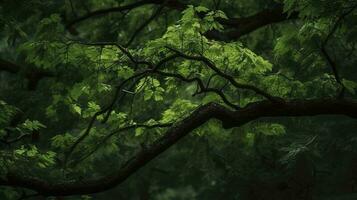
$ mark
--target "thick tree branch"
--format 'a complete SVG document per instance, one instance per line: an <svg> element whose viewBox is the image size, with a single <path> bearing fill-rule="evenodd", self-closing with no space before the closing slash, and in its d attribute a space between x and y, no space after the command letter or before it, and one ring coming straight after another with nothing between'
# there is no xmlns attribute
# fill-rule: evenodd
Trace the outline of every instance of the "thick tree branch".
<svg viewBox="0 0 357 200"><path fill-rule="evenodd" d="M285 21L290 19L294 19L298 17L298 13L294 12L289 15L283 12L283 4L278 4L275 8L263 10L253 15L246 17L236 18L222 19L218 19L219 22L230 30L226 32L212 31L206 33L206 36L211 39L226 41L237 40L242 36L250 33L264 26L276 23ZM117 7L97 10L89 13L68 23L67 26L68 29L78 23L91 18L101 16L108 14L117 12L121 12L134 9L145 5L154 4L164 6L176 10L181 11L185 9L188 5L177 0L169 0L165 1L161 0L143 0L135 3ZM146 26L144 22L144 26L139 28L138 30Z"/></svg>
<svg viewBox="0 0 357 200"><path fill-rule="evenodd" d="M37 192L42 195L49 196L61 196L87 194L100 192L112 188L126 180L130 176L142 167L192 131L211 119L216 119L221 121L224 128L238 127L259 118L270 117L288 117L326 115L345 115L353 118L357 118L357 102L354 100L338 99L317 99L313 100L294 100L286 102L280 102L262 101L253 103L237 111L233 111L214 103L207 104L200 107L187 117L170 128L163 137L158 140L148 147L142 150L119 169L115 172L104 177L85 181L57 182L53 183L26 175L18 174L9 172L5 177L0 177L0 185L5 186L20 187L29 189Z"/></svg>
<svg viewBox="0 0 357 200"><path fill-rule="evenodd" d="M240 37L248 34L262 27L272 24L276 23L283 22L290 19L295 19L298 17L298 13L295 12L289 15L283 11L283 5L279 4L276 8L263 10L253 15L247 17L237 18L222 19L218 19L220 23L228 28L228 31L224 32L215 31L211 31L206 33L207 38L224 41L230 41L239 39Z"/></svg>
<svg viewBox="0 0 357 200"><path fill-rule="evenodd" d="M81 22L93 17L97 17L103 15L104 15L115 12L121 12L134 9L135 8L149 4L151 4L153 3L149 0L143 0L134 3L123 6L110 8L97 10L89 13L70 22L66 25L67 28L71 28L74 25Z"/></svg>
<svg viewBox="0 0 357 200"><path fill-rule="evenodd" d="M143 0L130 4L111 8L101 9L91 12L68 23L66 26L68 29L76 24L91 18L105 15L107 14L120 12L127 11L143 6L153 4L159 4L157 5L163 4L167 7L178 10L182 10L187 7L185 4L183 4L176 0L166 0L168 1L160 0Z"/></svg>

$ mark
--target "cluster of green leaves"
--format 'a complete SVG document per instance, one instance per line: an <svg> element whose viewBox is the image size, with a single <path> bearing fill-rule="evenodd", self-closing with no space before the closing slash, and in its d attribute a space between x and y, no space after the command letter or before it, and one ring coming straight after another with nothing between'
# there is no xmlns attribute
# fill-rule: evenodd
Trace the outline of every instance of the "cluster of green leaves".
<svg viewBox="0 0 357 200"><path fill-rule="evenodd" d="M125 41L131 37L142 17L154 10L152 6L145 6L129 13L124 21L119 21L116 14L110 15L81 24L78 29L81 33L75 37L66 33L61 12L72 16L70 1L66 1L67 8L57 3L31 0L19 9L14 9L17 2L0 6L0 24L1 30L0 52L15 60L19 60L34 69L49 72L57 76L41 80L36 91L24 91L23 82L17 81L7 89L0 88L0 138L4 137L11 130L11 138L40 131L41 139L39 143L23 140L0 150L1 176L8 171L32 174L52 181L98 177L117 167L146 145L163 135L165 128L149 130L135 125L153 125L161 123L174 123L188 115L200 105L210 102L224 103L218 95L211 93L198 94L199 86L194 82L188 83L173 77L164 77L153 73L133 79L119 91L124 100L116 101L111 110L97 116L87 136L75 149L67 167L63 168L63 163L70 148L88 128L88 123L97 112L111 104L119 84L149 67L135 64L115 43ZM226 31L217 19L227 20L225 12L212 7L208 1L192 1L196 6L189 6L181 15L165 13L166 18L153 21L128 51L137 60L144 60L155 64L175 54L174 49L190 56L201 56L207 58L221 71L231 76L239 83L253 85L273 95L290 99L334 96L340 88L331 72L329 64L321 54L321 46L340 16L354 6L354 1L310 0L284 0L284 11L291 15L298 11L299 21L269 28L233 42L211 41L204 36L207 31ZM340 138L338 129L326 130L340 123L323 119L300 121L287 119L274 121L258 121L240 128L222 130L220 122L211 121L195 131L185 140L140 172L142 177L131 179L121 187L126 198L136 198L138 181L148 181L149 191L155 199L219 199L224 194L229 199L242 199L250 192L245 188L267 182L273 186L277 180L285 179L300 157L304 155L318 168L336 169L326 159L342 152L346 154L354 151L356 139L350 136L354 127L349 121L344 125L349 128ZM177 57L160 67L160 71L177 74L187 78L198 78L209 87L218 89L224 93L229 101L241 107L264 98L250 91L237 89L202 62ZM355 53L350 54L357 41L356 30L350 30L356 23L356 14L352 13L350 18L343 20L326 47L339 65L343 84L348 93L347 97L355 97L357 87L355 66L356 60ZM274 4L267 1L224 1L220 9L237 18L235 8L243 13L254 12ZM82 3L92 10L110 6L118 6L133 1L92 0ZM21 122L11 127L11 121L17 113L24 113ZM10 200L18 197L19 193L3 189ZM312 134L324 135L310 143ZM106 123L102 123L108 112L111 114ZM323 156L326 148L334 152ZM78 9L78 14L86 14L85 9ZM153 179L151 175L155 170L160 172ZM128 126L134 127L124 131L119 130ZM303 134L298 130L307 127ZM76 8L82 7L77 3L73 3ZM262 194L267 188L260 187ZM101 41L115 41L106 44ZM12 9L17 12L8 13Z"/></svg>

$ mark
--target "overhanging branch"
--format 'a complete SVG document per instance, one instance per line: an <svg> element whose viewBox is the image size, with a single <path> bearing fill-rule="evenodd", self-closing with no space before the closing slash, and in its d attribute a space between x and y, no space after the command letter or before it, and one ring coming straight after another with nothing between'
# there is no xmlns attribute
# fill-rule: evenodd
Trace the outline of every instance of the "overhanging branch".
<svg viewBox="0 0 357 200"><path fill-rule="evenodd" d="M0 178L0 185L5 186L20 187L36 191L40 194L47 196L62 196L88 194L101 192L112 188L126 180L127 178L178 141L183 137L202 125L211 119L216 119L221 121L224 128L238 127L257 119L267 117L291 117L306 116L329 115L345 115L353 118L357 118L357 102L354 100L338 99L317 99L313 100L294 100L286 102L280 102L262 101L250 104L240 110L234 111L214 103L207 104L200 107L193 112L187 117L170 128L163 137L159 139L147 148L143 149L135 156L131 159L118 170L113 173L103 177L84 181L58 182L53 183L26 175L15 174L10 172L4 177Z"/></svg>
<svg viewBox="0 0 357 200"><path fill-rule="evenodd" d="M189 60L198 61L203 63L212 70L219 76L225 79L229 82L235 87L241 89L249 90L255 92L255 93L264 97L274 102L276 101L280 101L282 99L271 95L265 91L253 85L242 83L237 82L234 77L228 74L223 72L211 61L207 58L203 56L189 55L179 51L170 47L166 46L166 48L176 53L178 56Z"/></svg>
<svg viewBox="0 0 357 200"><path fill-rule="evenodd" d="M220 19L217 20L229 30L224 32L215 31L211 31L206 33L206 37L212 39L224 41L231 41L236 40L243 36L248 34L262 27L276 23L283 22L291 19L295 19L298 17L298 13L294 12L289 15L286 13L284 13L283 6L281 3L277 7L270 9L263 10L253 15L246 17L238 18Z"/></svg>
<svg viewBox="0 0 357 200"><path fill-rule="evenodd" d="M283 11L283 4L279 4L274 8L266 9L256 13L250 16L238 18L219 19L217 20L229 30L225 32L211 31L206 33L207 38L218 40L227 41L237 40L242 36L250 33L264 26L285 21L291 19L295 19L298 17L298 13L294 12L289 15ZM161 0L143 0L134 3L122 6L97 10L89 13L70 22L65 26L69 29L75 25L81 22L89 19L95 17L103 16L112 13L121 12L131 10L143 6L152 4L153 5L157 5L164 6L171 9L181 11L188 7L188 5L178 0L169 0L165 1ZM138 28L142 29L143 27Z"/></svg>

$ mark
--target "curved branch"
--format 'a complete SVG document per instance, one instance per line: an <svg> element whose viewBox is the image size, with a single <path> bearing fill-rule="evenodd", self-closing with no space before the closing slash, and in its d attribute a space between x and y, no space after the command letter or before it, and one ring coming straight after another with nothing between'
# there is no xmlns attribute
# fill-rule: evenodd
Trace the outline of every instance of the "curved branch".
<svg viewBox="0 0 357 200"><path fill-rule="evenodd" d="M254 14L250 16L238 18L218 19L219 23L230 29L230 31L224 32L214 31L210 31L206 33L207 38L224 41L230 41L239 39L242 36L250 33L262 27L272 24L281 22L292 19L296 19L298 17L298 13L294 12L289 15L286 13L284 13L283 4L278 4L275 8L267 9L261 11ZM100 9L89 13L68 23L66 27L69 29L74 25L78 23L93 17L97 17L115 12L120 12L134 9L142 6L151 4L164 6L176 10L181 11L188 7L188 5L177 0L169 0L165 1L161 0L143 0L134 3L118 7L109 8L105 9ZM201 12L199 16L204 16Z"/></svg>
<svg viewBox="0 0 357 200"><path fill-rule="evenodd" d="M172 123L167 123L163 124L152 124L154 125L138 124L131 125L124 127L120 128L107 135L99 142L98 143L89 153L81 157L77 160L69 164L70 165L73 167L74 167L89 157L94 153L106 142L112 137L117 134L131 129L138 128L152 129L157 128L165 128L169 127L173 125Z"/></svg>
<svg viewBox="0 0 357 200"><path fill-rule="evenodd" d="M103 114L107 113L104 118L103 123L105 123L109 118L111 112L120 94L123 89L123 88L127 83L148 73L151 70L146 70L138 73L121 82L116 88L114 95L110 103L105 107L97 112L92 116L84 133L81 135L79 137L69 148L65 154L64 165L65 167L67 163L72 154L78 145L89 135L92 128L97 119L97 117ZM124 54L128 57L130 61L134 63L136 66L140 64L149 65L152 69L152 65L150 62L137 60L134 57L128 50L117 43L111 42L98 42L94 43L88 42L74 41L76 42L83 45L96 46L115 46ZM160 65L162 64L161 62Z"/></svg>
<svg viewBox="0 0 357 200"><path fill-rule="evenodd" d="M97 112L92 116L88 125L84 133L78 137L78 139L74 141L74 143L70 146L68 150L65 154L64 165L66 165L70 157L78 145L89 135L92 128L97 119L97 117L103 114L108 113L108 115L104 118L107 119L109 118L109 112L110 113L115 103L119 97L119 95L123 88L125 84L134 79L142 76L148 73L148 71L144 71L132 76L129 78L124 80L120 85L116 87L116 90L113 98L109 105Z"/></svg>
<svg viewBox="0 0 357 200"><path fill-rule="evenodd" d="M338 68L336 62L332 59L327 50L326 47L329 41L335 32L337 31L338 27L345 17L351 13L356 9L357 5L352 7L351 7L348 11L339 16L337 20L334 24L332 28L326 37L323 41L321 46L321 50L322 54L325 58L328 63L332 69L332 71L334 75L336 81L342 88L341 93L340 91L339 97L343 97L345 89L345 87L342 81L338 70L336 69Z"/></svg>
<svg viewBox="0 0 357 200"><path fill-rule="evenodd" d="M24 133L20 135L15 138L6 140L7 139L0 139L0 142L5 143L3 144L9 145L20 141L28 137L31 137L32 135L32 133Z"/></svg>
<svg viewBox="0 0 357 200"><path fill-rule="evenodd" d="M273 24L289 20L298 18L298 13L294 12L289 15L286 13L284 13L283 4L278 4L275 8L263 10L253 15L246 17L239 18L219 19L218 20L222 25L226 26L230 30L225 32L214 31L210 31L205 34L207 38L219 40L228 42L229 41L236 40L243 36L248 34L262 27Z"/></svg>
<svg viewBox="0 0 357 200"><path fill-rule="evenodd" d="M171 61L177 57L177 55L175 54L162 59L162 60L158 62L155 66L151 63L150 62L142 61L142 64L146 64L149 65L150 69L147 69L136 74L126 79L119 84L116 88L116 90L113 98L109 105L94 114L90 120L90 121L84 133L70 146L68 150L65 154L64 165L65 166L71 155L79 144L89 135L92 128L97 119L97 117L103 114L107 113L107 114L104 118L104 122L108 119L111 112L116 102L119 97L120 93L125 85L132 80L142 77L155 71L158 69L167 62ZM115 43L112 45L116 45L119 48L131 59L132 59L135 64L138 64L139 62L135 60L133 56L126 49ZM99 44L103 45L103 43L95 43L95 45L99 45ZM85 44L89 44L91 43L87 43ZM106 45L109 43L105 43Z"/></svg>
<svg viewBox="0 0 357 200"><path fill-rule="evenodd" d="M226 105L234 109L239 109L240 107L236 105L229 101L225 95L222 91L215 88L210 88L204 85L203 81L201 79L197 78L187 78L179 74L177 74L166 72L160 71L156 71L153 73L156 73L160 75L168 77L172 77L180 80L186 82L195 82L197 83L200 90L197 94L210 92L218 95Z"/></svg>
<svg viewBox="0 0 357 200"><path fill-rule="evenodd" d="M91 18L117 12L129 11L136 8L147 5L154 4L163 5L170 8L177 10L182 10L184 9L188 6L176 0L166 0L168 1L162 0L142 0L134 3L122 6L110 8L102 9L97 10L89 13L70 22L65 27L69 28L76 24Z"/></svg>
<svg viewBox="0 0 357 200"><path fill-rule="evenodd" d="M69 28L76 24L86 20L93 17L97 17L103 15L104 15L115 12L121 12L134 9L135 8L145 5L149 4L153 4L151 0L142 0L137 2L123 6L110 8L104 9L100 9L89 13L70 22L65 26L68 28Z"/></svg>
<svg viewBox="0 0 357 200"><path fill-rule="evenodd" d="M0 177L0 185L5 186L20 187L36 191L41 195L50 196L58 196L75 195L96 193L110 189L121 183L142 167L192 131L211 119L216 119L221 121L224 128L238 127L256 119L266 117L282 117L305 116L328 115L345 115L353 118L357 118L357 101L353 100L339 99L315 99L313 100L295 100L279 103L268 101L263 101L252 103L237 111L233 111L214 103L212 103L201 106L184 119L168 129L165 135L146 148L141 150L131 159L118 170L113 173L103 177L84 181L56 182L54 183L29 176L17 174L9 172L5 177Z"/></svg>
<svg viewBox="0 0 357 200"><path fill-rule="evenodd" d="M77 43L82 45L93 46L97 46L101 47L108 46L114 46L118 48L123 54L125 54L134 65L139 65L141 64L151 66L149 65L153 65L151 63L144 60L138 60L130 53L128 49L119 44L115 42L86 42L82 41L72 40L73 43Z"/></svg>
<svg viewBox="0 0 357 200"><path fill-rule="evenodd" d="M281 101L281 98L273 96L262 90L252 85L240 83L236 81L233 77L223 72L218 68L214 65L214 63L207 58L203 56L194 56L186 54L170 47L165 47L179 55L181 57L189 60L193 60L202 62L206 65L216 73L223 78L227 80L234 86L237 88L239 88L254 91L255 93L260 95L274 102L279 101Z"/></svg>

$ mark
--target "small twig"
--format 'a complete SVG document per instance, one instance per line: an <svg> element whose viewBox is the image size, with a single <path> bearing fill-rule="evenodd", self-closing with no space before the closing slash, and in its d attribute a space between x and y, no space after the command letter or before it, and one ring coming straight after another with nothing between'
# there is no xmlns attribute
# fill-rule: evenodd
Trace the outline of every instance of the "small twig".
<svg viewBox="0 0 357 200"><path fill-rule="evenodd" d="M357 5L352 7L349 10L341 15L334 24L332 28L322 43L321 47L321 51L323 55L331 67L336 81L342 88L338 95L339 98L343 98L345 90L345 87L342 81L341 80L339 73L337 69L337 64L336 64L328 53L326 46L327 46L330 39L337 30L339 25L343 21L345 17L351 13L357 6Z"/></svg>
<svg viewBox="0 0 357 200"><path fill-rule="evenodd" d="M11 139L0 139L0 142L4 143L4 144L8 145L18 142L27 137L31 136L31 133L24 133L15 138Z"/></svg>
<svg viewBox="0 0 357 200"><path fill-rule="evenodd" d="M105 136L105 138L98 143L92 151L91 151L87 154L83 156L76 161L70 164L73 167L77 165L89 157L94 153L106 142L113 136L121 132L136 128L144 128L148 129L159 128L164 128L172 126L172 123L167 123L163 124L153 124L155 125L137 124L131 125L124 127L120 128Z"/></svg>
<svg viewBox="0 0 357 200"><path fill-rule="evenodd" d="M145 21L138 27L129 40L126 44L125 47L129 47L136 37L146 26L150 24L151 20L152 21L160 14L164 7L164 4L162 5Z"/></svg>
<svg viewBox="0 0 357 200"><path fill-rule="evenodd" d="M202 80L196 77L194 78L187 78L179 74L172 73L160 71L156 71L152 73L156 73L160 75L168 77L172 77L180 80L186 82L196 82L200 91L196 91L194 95L211 92L217 94L222 100L225 104L232 108L236 110L240 108L239 106L234 104L228 100L228 99L222 91L214 88L205 87L205 86Z"/></svg>
<svg viewBox="0 0 357 200"><path fill-rule="evenodd" d="M264 97L273 102L281 103L282 99L278 97L273 96L262 90L252 85L237 82L232 76L223 72L217 67L214 64L214 63L207 58L203 56L192 56L179 51L171 47L166 46L166 48L174 52L180 57L191 60L203 62L206 65L216 73L223 78L227 80L234 86L237 88L249 90L254 91L255 93L260 95Z"/></svg>

